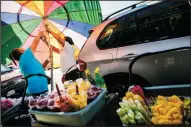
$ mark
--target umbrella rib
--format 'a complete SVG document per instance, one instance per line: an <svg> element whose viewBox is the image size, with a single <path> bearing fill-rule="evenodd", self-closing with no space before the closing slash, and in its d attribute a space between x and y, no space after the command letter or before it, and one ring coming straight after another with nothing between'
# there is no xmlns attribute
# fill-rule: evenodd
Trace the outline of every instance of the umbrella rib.
<svg viewBox="0 0 191 127"><path fill-rule="evenodd" d="M17 13L9 12L2 12L0 13L5 13L16 14L20 14L30 16L40 17L41 16L30 15L21 13L15 12ZM32 14L31 11L30 13ZM28 10L28 12L29 12L29 11Z"/></svg>
<svg viewBox="0 0 191 127"><path fill-rule="evenodd" d="M51 16L54 16L54 15L62 15L62 14L66 14L66 13L57 13L57 14L51 15L49 16L50 18L49 19L59 19L59 20L67 20L67 19L55 18ZM87 24L93 25L91 23L84 22L77 20L76 21L81 22L81 23L86 23ZM73 11L69 13L70 14L70 13L78 12L78 11ZM75 21L75 20L70 19L71 21ZM88 10L88 11L93 11L93 10ZM81 10L81 11L85 11L85 10ZM52 17L52 18L51 17Z"/></svg>
<svg viewBox="0 0 191 127"><path fill-rule="evenodd" d="M34 15L30 12L31 11L40 17L40 15L31 9L25 6L24 7L21 3L17 3L21 5L21 9L22 7L26 8L26 10L32 14L32 15ZM17 11L17 13L18 13L18 12ZM29 10L30 10L30 11L29 11Z"/></svg>
<svg viewBox="0 0 191 127"><path fill-rule="evenodd" d="M45 15L46 15L53 6L54 1L52 1L50 8L48 10Z"/></svg>
<svg viewBox="0 0 191 127"><path fill-rule="evenodd" d="M37 9L42 15L43 17L43 14L40 9L41 8L37 8L39 7L34 3L36 2L33 2Z"/></svg>
<svg viewBox="0 0 191 127"><path fill-rule="evenodd" d="M63 8L68 2L68 0L65 4L61 4L60 3L61 2L56 2L59 4L60 4L60 6L60 7L57 8L51 12L49 12L51 13L47 15L49 15L54 11L62 7ZM54 0L51 5L51 7L52 9L53 5L52 7L53 3L55 3L55 2ZM50 8L49 8L48 13L50 9Z"/></svg>
<svg viewBox="0 0 191 127"><path fill-rule="evenodd" d="M8 38L6 42L5 40L5 42L1 44L1 46L7 42L9 40L15 36L17 36L15 35L19 33L24 30L21 30L15 34L9 38ZM32 24L25 28L28 28L34 24L35 23Z"/></svg>
<svg viewBox="0 0 191 127"><path fill-rule="evenodd" d="M59 30L60 31L62 32L60 33L64 33L64 29L65 30L69 28L69 30L70 30L86 38L87 38L85 35L79 32L74 30L75 29L70 29L70 27L66 27L54 21L50 20L53 24L55 26L54 24L57 24L61 26L62 27L58 27ZM61 28L64 27L63 30L60 30L59 28Z"/></svg>
<svg viewBox="0 0 191 127"><path fill-rule="evenodd" d="M67 19L63 19L55 18L50 18L48 19L52 21L55 20L66 20L67 22ZM93 25L90 23L85 22L74 20L69 20L72 21L81 22L81 23Z"/></svg>
<svg viewBox="0 0 191 127"><path fill-rule="evenodd" d="M20 24L22 22L35 20L40 19L42 18L40 17L35 19L30 20L32 19L21 21L20 20ZM18 23L11 23L13 24L9 24L5 26L1 26L4 27L5 27L16 24Z"/></svg>
<svg viewBox="0 0 191 127"><path fill-rule="evenodd" d="M30 9L26 9L29 13L33 15L29 10ZM34 13L38 15L37 13L33 11ZM30 10L32 11L31 8ZM25 6L25 8L26 8L26 7ZM39 16L40 16L40 15L39 14Z"/></svg>
<svg viewBox="0 0 191 127"><path fill-rule="evenodd" d="M56 29L58 29L60 33L62 33L68 28L64 26L60 27ZM53 24L57 24L60 25L60 24L55 22L55 21L50 20L50 23L55 27L57 27ZM74 32L75 32L75 33L80 35L83 36L83 35L71 29L70 30ZM63 27L63 30L61 30L62 28ZM60 28L60 29L59 30L59 28Z"/></svg>
<svg viewBox="0 0 191 127"><path fill-rule="evenodd" d="M88 10L87 11L87 6L85 1L83 1L85 7L85 11L87 12ZM88 18L89 23L90 22L90 18L91 17L87 16ZM86 13L86 14L87 14L87 13Z"/></svg>
<svg viewBox="0 0 191 127"><path fill-rule="evenodd" d="M42 24L42 20L39 24L40 25L36 25L38 26L34 29L33 28L33 32ZM31 36L28 36L25 42L26 44L26 42L29 38ZM24 44L21 45L21 46L22 47ZM32 32L31 31L31 33L32 33Z"/></svg>
<svg viewBox="0 0 191 127"><path fill-rule="evenodd" d="M33 2L33 3L36 7L37 11L41 13L39 14L35 12L30 8L28 8L28 7L24 5L24 8L25 7L30 10L39 15L40 16L42 16L42 14L38 7L37 6L33 1L29 1L32 2ZM23 5L24 4L19 3L22 7Z"/></svg>
<svg viewBox="0 0 191 127"><path fill-rule="evenodd" d="M69 13L75 12L79 12L80 11L81 12L86 11L86 10L77 10L75 11L70 11ZM48 16L52 16L60 14L66 14L64 13L55 13L57 14L50 15ZM101 11L99 10L95 9L97 10L87 10L88 11Z"/></svg>
<svg viewBox="0 0 191 127"><path fill-rule="evenodd" d="M40 19L42 17L39 17L35 16L38 18L31 19L20 21L21 22L32 20ZM5 26L16 24L18 22L16 22L12 23L1 27L7 27ZM8 13L10 14L16 14L18 13ZM21 15L25 15L29 16L31 15L23 14ZM1 12L3 13L7 13L9 12Z"/></svg>
<svg viewBox="0 0 191 127"><path fill-rule="evenodd" d="M53 26L51 27L55 27L53 28L59 31L57 32L64 34L62 32L64 31L59 30L54 24L49 21L49 23ZM55 21L50 20L53 22ZM66 27L63 29L64 30Z"/></svg>

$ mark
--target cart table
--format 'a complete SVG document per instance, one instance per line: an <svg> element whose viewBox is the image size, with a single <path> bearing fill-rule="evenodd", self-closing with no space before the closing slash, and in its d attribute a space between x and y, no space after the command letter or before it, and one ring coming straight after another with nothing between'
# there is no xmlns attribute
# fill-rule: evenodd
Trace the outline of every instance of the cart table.
<svg viewBox="0 0 191 127"><path fill-rule="evenodd" d="M117 96L119 95L114 94L110 94L106 99L106 103L96 114L90 121L87 125L88 126L93 126L91 125L97 126L95 125L100 126L107 126L105 125L110 126L114 125L118 126L122 126L122 124L118 116L117 117L116 111L118 107L117 100ZM52 124L42 123L41 123L37 121L32 121L31 124L33 126L56 126Z"/></svg>

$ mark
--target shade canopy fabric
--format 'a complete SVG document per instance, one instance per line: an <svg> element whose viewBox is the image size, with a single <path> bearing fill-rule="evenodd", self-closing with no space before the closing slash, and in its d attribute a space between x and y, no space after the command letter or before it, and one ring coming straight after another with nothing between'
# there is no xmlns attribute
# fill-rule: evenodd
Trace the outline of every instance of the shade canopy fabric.
<svg viewBox="0 0 191 127"><path fill-rule="evenodd" d="M69 36L72 38L76 46L77 46L80 50L89 35L88 30L100 23L102 19L101 9L99 1L60 1L62 0L36 1L30 0L26 1L22 1L18 0L19 1L1 1L1 28L2 32L1 47L1 60L2 64L6 64L7 65L11 63L10 59L8 58L8 54L15 48L22 47L26 49L31 45L32 41L38 33L41 28L44 22L43 21L44 17L48 17L48 25L50 29L64 37L64 35ZM47 46L41 41L39 44L35 53L36 58L42 63L49 57L49 50ZM59 54L53 53L53 57L54 67L59 67L60 63ZM56 47L59 47L58 43L50 34L50 43Z"/></svg>

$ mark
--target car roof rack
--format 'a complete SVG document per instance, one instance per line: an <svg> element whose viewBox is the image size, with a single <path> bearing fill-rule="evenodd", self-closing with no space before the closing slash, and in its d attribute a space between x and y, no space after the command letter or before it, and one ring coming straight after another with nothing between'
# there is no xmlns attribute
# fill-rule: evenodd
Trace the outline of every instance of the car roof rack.
<svg viewBox="0 0 191 127"><path fill-rule="evenodd" d="M143 3L148 1L149 0L144 0L142 1L137 3L130 6L124 8L113 13L108 16L103 20L101 21L103 22L107 20L112 16L125 10L131 8L132 9L136 8L136 6ZM166 0L164 0L164 1L165 1Z"/></svg>
<svg viewBox="0 0 191 127"><path fill-rule="evenodd" d="M136 8L136 5L140 4L148 0L144 0L142 1L137 3L124 8L117 11L111 14L105 18L102 22L106 21L107 20L112 16L127 9L132 8L132 9Z"/></svg>

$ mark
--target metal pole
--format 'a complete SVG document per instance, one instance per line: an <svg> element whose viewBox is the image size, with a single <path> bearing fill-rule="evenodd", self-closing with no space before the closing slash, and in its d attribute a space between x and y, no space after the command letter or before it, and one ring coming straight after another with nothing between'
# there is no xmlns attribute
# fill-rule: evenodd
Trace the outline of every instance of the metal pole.
<svg viewBox="0 0 191 127"><path fill-rule="evenodd" d="M53 54L52 49L53 48L49 47L50 48L51 62L51 91L53 91L53 83L54 85L53 78Z"/></svg>
<svg viewBox="0 0 191 127"><path fill-rule="evenodd" d="M49 46L50 55L51 59L50 57L51 61L50 59L51 63L51 91L53 91L53 83L54 85L53 78L53 53L50 42L50 39L48 39L49 43L48 42ZM48 32L48 36L49 38L49 34Z"/></svg>
<svg viewBox="0 0 191 127"><path fill-rule="evenodd" d="M51 69L51 74L50 72L51 78L51 91L53 91L53 83L54 85L53 76L53 53L50 42L49 32L47 32L48 34L48 43L50 55ZM47 28L48 26L46 23L45 27Z"/></svg>
<svg viewBox="0 0 191 127"><path fill-rule="evenodd" d="M53 82L54 84L53 79L53 54L50 42L49 32L47 32L48 34L48 43L50 55L51 69L51 74L50 72L51 78L51 91L53 91ZM47 18L47 16L43 17L43 20L46 20ZM48 26L46 23L45 25L46 29ZM45 39L45 41L46 41L46 40Z"/></svg>
<svg viewBox="0 0 191 127"><path fill-rule="evenodd" d="M50 55L51 69L51 74L50 72L51 78L51 91L53 91L53 56L52 47L51 49L50 43L45 40L42 41L45 41L48 45Z"/></svg>

